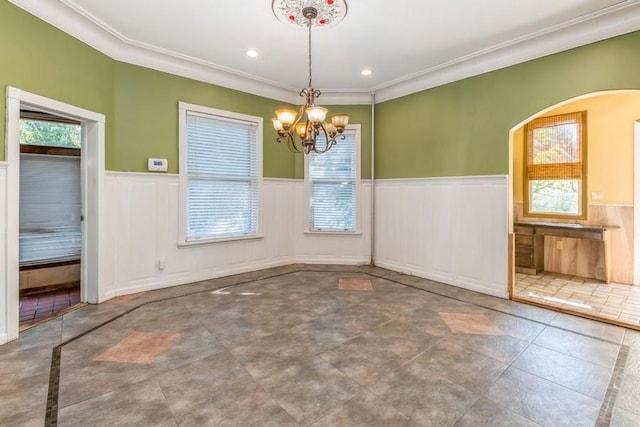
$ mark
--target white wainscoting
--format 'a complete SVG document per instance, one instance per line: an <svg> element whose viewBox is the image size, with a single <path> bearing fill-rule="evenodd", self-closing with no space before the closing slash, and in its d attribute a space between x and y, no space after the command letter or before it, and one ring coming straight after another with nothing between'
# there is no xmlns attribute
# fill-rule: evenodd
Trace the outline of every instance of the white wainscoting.
<svg viewBox="0 0 640 427"><path fill-rule="evenodd" d="M363 185L361 204L367 211L362 213L365 236L309 235L304 233L304 184L302 180L265 179L263 187L262 238L178 247L179 175L107 172L105 181L106 205L105 212L108 224L107 249L101 261L102 283L100 302L116 296L182 284L297 262L343 264L368 263L370 259L369 224L370 184Z"/></svg>
<svg viewBox="0 0 640 427"><path fill-rule="evenodd" d="M371 220L371 181L361 181L358 205L358 233L353 234L331 233L313 233L305 232L308 228L308 200L305 188L304 181L297 181L296 185L295 226L295 258L297 263L318 264L344 264L348 265L369 264L371 260L371 242L370 238Z"/></svg>
<svg viewBox="0 0 640 427"><path fill-rule="evenodd" d="M7 162L0 162L0 200L2 203L0 206L0 308L2 311L0 315L0 345L8 342L7 319L7 285L7 279L5 261L6 263L6 223L7 189Z"/></svg>
<svg viewBox="0 0 640 427"><path fill-rule="evenodd" d="M177 285L276 266L294 263L293 236L294 231L288 217L281 213L293 211L295 204L295 180L265 180L263 188L262 238L178 247L179 180L177 175L108 172L106 178L106 190L108 229L112 231L102 268L110 272L103 276L104 300L114 296Z"/></svg>
<svg viewBox="0 0 640 427"><path fill-rule="evenodd" d="M375 241L375 263L379 266L499 297L508 299L508 176L491 176L385 180L376 180Z"/></svg>

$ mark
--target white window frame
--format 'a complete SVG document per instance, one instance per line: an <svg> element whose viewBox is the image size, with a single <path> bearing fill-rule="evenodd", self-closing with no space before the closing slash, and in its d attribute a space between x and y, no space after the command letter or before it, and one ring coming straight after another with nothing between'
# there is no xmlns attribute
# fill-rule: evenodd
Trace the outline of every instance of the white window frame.
<svg viewBox="0 0 640 427"><path fill-rule="evenodd" d="M355 132L355 157L356 169L355 192L355 203L356 209L355 222L356 222L354 230L347 230L343 231L335 230L327 230L329 231L311 229L310 224L312 205L312 197L310 173L309 172L310 163L308 154L304 156L304 181L306 206L305 213L305 223L304 234L311 234L334 235L362 235L361 226L362 222L361 191L362 180L361 171L361 124L350 124L344 130ZM340 144L341 140L338 136L336 144Z"/></svg>
<svg viewBox="0 0 640 427"><path fill-rule="evenodd" d="M178 122L179 132L179 172L180 196L179 229L178 246L188 246L230 241L258 239L262 238L263 188L263 118L229 111L212 108L183 102L179 102L179 118ZM257 182L258 202L257 230L255 234L243 236L237 236L192 240L187 240L186 230L187 220L187 196L188 192L187 157L187 142L186 137L188 112L211 116L217 119L255 123L256 129Z"/></svg>

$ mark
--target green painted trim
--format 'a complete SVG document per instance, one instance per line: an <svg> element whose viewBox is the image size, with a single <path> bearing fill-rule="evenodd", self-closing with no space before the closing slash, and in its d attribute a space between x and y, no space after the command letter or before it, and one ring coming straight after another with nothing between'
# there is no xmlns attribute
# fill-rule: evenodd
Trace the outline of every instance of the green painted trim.
<svg viewBox="0 0 640 427"><path fill-rule="evenodd" d="M597 91L619 89L640 89L640 31L625 35L452 83L376 105L376 179L508 174L509 130L543 109L577 96Z"/></svg>

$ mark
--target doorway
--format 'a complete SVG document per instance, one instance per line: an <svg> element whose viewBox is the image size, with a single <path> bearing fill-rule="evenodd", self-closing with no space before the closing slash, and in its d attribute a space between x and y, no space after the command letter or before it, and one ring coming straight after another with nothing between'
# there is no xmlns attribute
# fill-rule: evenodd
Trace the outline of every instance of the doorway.
<svg viewBox="0 0 640 427"><path fill-rule="evenodd" d="M640 329L640 289L638 285L640 230L640 215L635 207L640 201L639 191L640 164L633 158L640 156L640 91L625 90L600 92L574 98L543 110L514 127L510 133L510 182L511 186L510 239L513 249L510 261L510 295L512 299L602 321ZM533 176L525 173L530 157L524 155L528 143L532 145L531 133L524 133L526 124L578 112L586 112L587 134L585 150L585 172L588 179L582 188L585 209L583 216L539 215L531 205L533 186L526 181Z"/></svg>
<svg viewBox="0 0 640 427"><path fill-rule="evenodd" d="M100 285L99 266L102 222L100 213L104 191L104 163L105 117L101 114L8 86L6 102L7 113L6 130L6 210L3 227L5 232L6 244L0 260L0 272L4 274L4 279L0 284L0 294L5 294L5 298L0 300L5 315L0 324L0 344L18 338L19 330L20 219L19 215L20 197L20 121L21 111L35 111L80 123L82 147L80 162L82 213L84 219L81 224L80 234L81 238L80 301L91 303L98 303L103 292Z"/></svg>
<svg viewBox="0 0 640 427"><path fill-rule="evenodd" d="M81 169L82 135L80 122L40 111L22 109L20 116L20 136L19 277L19 294L20 298L19 319L21 331L69 311L80 303L82 194L81 183Z"/></svg>

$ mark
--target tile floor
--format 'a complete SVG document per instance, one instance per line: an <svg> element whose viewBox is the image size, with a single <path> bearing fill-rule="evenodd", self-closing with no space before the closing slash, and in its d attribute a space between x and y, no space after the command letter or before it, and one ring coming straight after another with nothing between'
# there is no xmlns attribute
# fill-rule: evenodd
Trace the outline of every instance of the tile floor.
<svg viewBox="0 0 640 427"><path fill-rule="evenodd" d="M80 303L80 292L79 287L75 287L65 289L42 293L24 296L20 298L19 309L19 319L21 331L48 318L53 317L75 305Z"/></svg>
<svg viewBox="0 0 640 427"><path fill-rule="evenodd" d="M631 325L640 325L640 286L613 283L607 284L597 280L546 272L535 275L516 273L515 295L521 298L552 306L585 313L591 315L598 316L608 320L613 320L627 323Z"/></svg>
<svg viewBox="0 0 640 427"><path fill-rule="evenodd" d="M379 268L293 265L112 299L105 304L85 306L23 332L18 340L0 347L0 425L90 426L109 425L199 426L203 425L258 426L535 426L640 426L640 332L480 294Z"/></svg>

